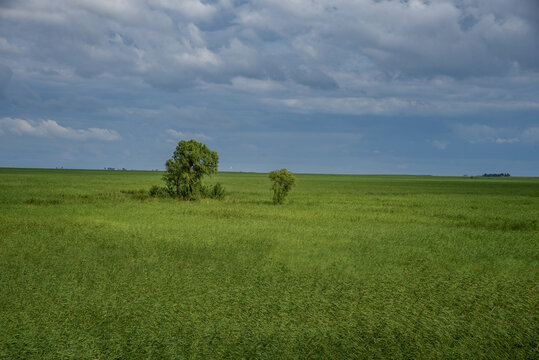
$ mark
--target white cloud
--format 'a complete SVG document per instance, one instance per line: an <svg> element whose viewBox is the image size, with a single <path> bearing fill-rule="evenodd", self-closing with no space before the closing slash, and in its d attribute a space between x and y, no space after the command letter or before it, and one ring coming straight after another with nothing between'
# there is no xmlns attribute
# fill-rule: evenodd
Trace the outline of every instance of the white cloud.
<svg viewBox="0 0 539 360"><path fill-rule="evenodd" d="M527 129L522 132L522 140L528 143L538 143L539 141L539 127L532 127Z"/></svg>
<svg viewBox="0 0 539 360"><path fill-rule="evenodd" d="M138 10L138 5L135 1L125 0L117 0L113 1L105 0L79 0L77 5L100 15L120 19L130 18L134 18L137 14Z"/></svg>
<svg viewBox="0 0 539 360"><path fill-rule="evenodd" d="M6 117L1 119L0 120L0 129L15 134L42 137L62 138L80 140L94 139L108 141L117 140L121 138L115 130L97 128L79 129L75 129L68 127L63 127L53 120L45 120L35 121Z"/></svg>
<svg viewBox="0 0 539 360"><path fill-rule="evenodd" d="M179 139L184 140L196 139L199 140L204 140L208 141L213 139L212 138L202 133L194 133L177 131L173 129L167 129L166 132L167 134Z"/></svg>
<svg viewBox="0 0 539 360"><path fill-rule="evenodd" d="M231 80L233 87L240 90L249 91L261 92L270 91L283 90L283 86L277 82L270 80L266 79L266 80L253 79L242 77L236 77Z"/></svg>
<svg viewBox="0 0 539 360"><path fill-rule="evenodd" d="M299 98L264 98L264 102L274 105L282 106L302 112L322 112L336 114L362 115L367 114L387 115L402 114L433 115L457 115L496 110L539 110L539 102L489 98L489 93L494 92L498 89L482 89L474 88L475 96L486 96L484 100L471 101L462 97L462 95L455 95L451 94L443 99L432 98L432 94L438 91L440 96L443 92L427 85L424 86L432 91L429 95L426 90L417 91L418 85L414 84L382 84L373 84L369 91L375 94L371 96L354 97L338 96L306 96ZM409 87L409 94L403 91ZM390 96L383 96L385 91ZM468 90L462 93L472 92Z"/></svg>
<svg viewBox="0 0 539 360"><path fill-rule="evenodd" d="M449 143L450 142L438 140L434 140L431 142L433 146L441 150L445 150L447 147Z"/></svg>
<svg viewBox="0 0 539 360"><path fill-rule="evenodd" d="M15 53L22 53L24 49L16 45L10 43L4 38L0 37L0 51L10 52Z"/></svg>
<svg viewBox="0 0 539 360"><path fill-rule="evenodd" d="M49 12L41 10L33 11L29 10L11 9L3 9L0 13L0 19L12 20L17 21L25 21L38 23L51 24L59 24L65 21L63 14L59 14L54 12Z"/></svg>
<svg viewBox="0 0 539 360"><path fill-rule="evenodd" d="M518 138L496 138L495 142L498 143L515 143L520 141L520 139Z"/></svg>
<svg viewBox="0 0 539 360"><path fill-rule="evenodd" d="M490 142L495 142L501 133L501 130L485 125L479 124L465 125L461 124L457 124L455 127L458 136L467 141L471 143Z"/></svg>
<svg viewBox="0 0 539 360"><path fill-rule="evenodd" d="M416 101L394 97L384 98L362 97L312 97L299 99L298 98L280 99L264 99L268 103L288 107L303 112L323 112L335 114L352 114L356 115L371 114L376 114L383 115L399 113L405 111L412 112L419 107L424 107L424 105Z"/></svg>
<svg viewBox="0 0 539 360"><path fill-rule="evenodd" d="M151 0L150 3L151 5L167 10L171 10L176 11L190 18L200 19L204 19L206 20L210 18L215 14L217 10L213 5L205 4L197 0L183 0L179 1L175 0Z"/></svg>
<svg viewBox="0 0 539 360"><path fill-rule="evenodd" d="M183 66L197 67L218 66L221 62L219 58L212 52L206 48L196 48L188 52L183 52L175 55L174 58L178 65Z"/></svg>
<svg viewBox="0 0 539 360"><path fill-rule="evenodd" d="M458 124L455 128L457 135L463 139L471 143L480 143L485 142L501 144L509 144L521 142L530 143L534 143L539 142L539 127L532 127L522 130L499 128L495 128L490 126L479 124L466 125Z"/></svg>

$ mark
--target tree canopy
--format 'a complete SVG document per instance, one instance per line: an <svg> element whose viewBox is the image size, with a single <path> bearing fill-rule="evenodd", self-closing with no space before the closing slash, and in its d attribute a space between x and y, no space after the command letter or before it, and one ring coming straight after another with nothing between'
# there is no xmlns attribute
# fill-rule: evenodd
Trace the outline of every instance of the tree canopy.
<svg viewBox="0 0 539 360"><path fill-rule="evenodd" d="M173 154L173 157L166 162L166 171L163 178L170 193L177 197L185 199L193 199L199 194L202 188L202 178L206 175L217 173L219 159L217 152L211 150L205 145L194 140L185 141L181 140L178 144Z"/></svg>

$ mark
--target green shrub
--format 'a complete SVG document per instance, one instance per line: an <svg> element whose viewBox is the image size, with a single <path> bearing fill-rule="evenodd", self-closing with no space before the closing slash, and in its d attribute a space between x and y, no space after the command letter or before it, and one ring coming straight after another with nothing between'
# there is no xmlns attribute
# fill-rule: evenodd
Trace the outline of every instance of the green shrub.
<svg viewBox="0 0 539 360"><path fill-rule="evenodd" d="M212 197L215 199L224 199L224 198L226 194L225 188L219 183L216 183L212 189Z"/></svg>
<svg viewBox="0 0 539 360"><path fill-rule="evenodd" d="M225 188L219 183L217 183L213 186L203 186L201 190L201 196L205 198L219 199L220 200L224 199L224 198L226 194Z"/></svg>
<svg viewBox="0 0 539 360"><path fill-rule="evenodd" d="M149 193L147 190L143 189L137 189L139 190L132 191L131 196L135 199L140 200L144 200L148 198L149 197Z"/></svg>
<svg viewBox="0 0 539 360"><path fill-rule="evenodd" d="M149 196L151 197L166 198L173 196L172 195L169 190L165 187L161 187L156 185L154 185L150 188L149 192Z"/></svg>
<svg viewBox="0 0 539 360"><path fill-rule="evenodd" d="M283 204L284 200L291 188L295 186L296 181L296 177L290 172L286 169L282 169L280 170L276 170L269 173L269 177L272 184L271 188L273 192L273 204Z"/></svg>

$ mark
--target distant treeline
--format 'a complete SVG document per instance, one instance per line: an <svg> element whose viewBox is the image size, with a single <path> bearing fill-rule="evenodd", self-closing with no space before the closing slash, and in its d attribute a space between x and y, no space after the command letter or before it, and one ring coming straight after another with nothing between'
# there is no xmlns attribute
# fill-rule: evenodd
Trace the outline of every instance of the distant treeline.
<svg viewBox="0 0 539 360"><path fill-rule="evenodd" d="M105 167L104 170L115 171L130 171L125 168L119 168L109 167ZM152 169L149 171L153 171L157 172L161 170L157 169ZM141 171L145 171L147 170L143 170Z"/></svg>
<svg viewBox="0 0 539 360"><path fill-rule="evenodd" d="M495 173L491 174L487 173L485 173L481 176L486 177L508 177L511 175L508 173Z"/></svg>

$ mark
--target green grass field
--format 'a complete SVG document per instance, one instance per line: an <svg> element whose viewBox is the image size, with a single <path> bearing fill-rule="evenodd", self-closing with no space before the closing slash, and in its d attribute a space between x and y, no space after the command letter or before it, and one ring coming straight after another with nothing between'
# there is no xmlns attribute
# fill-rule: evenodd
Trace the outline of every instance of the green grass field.
<svg viewBox="0 0 539 360"><path fill-rule="evenodd" d="M539 178L472 179L447 177L298 175L298 184L283 206L272 205L267 174L221 173L208 179L206 183L221 182L229 193L224 201L181 202L170 199L138 200L122 191L161 185L161 173L146 172L0 169L0 359L319 359L391 358L396 359L520 359L539 358Z"/></svg>

